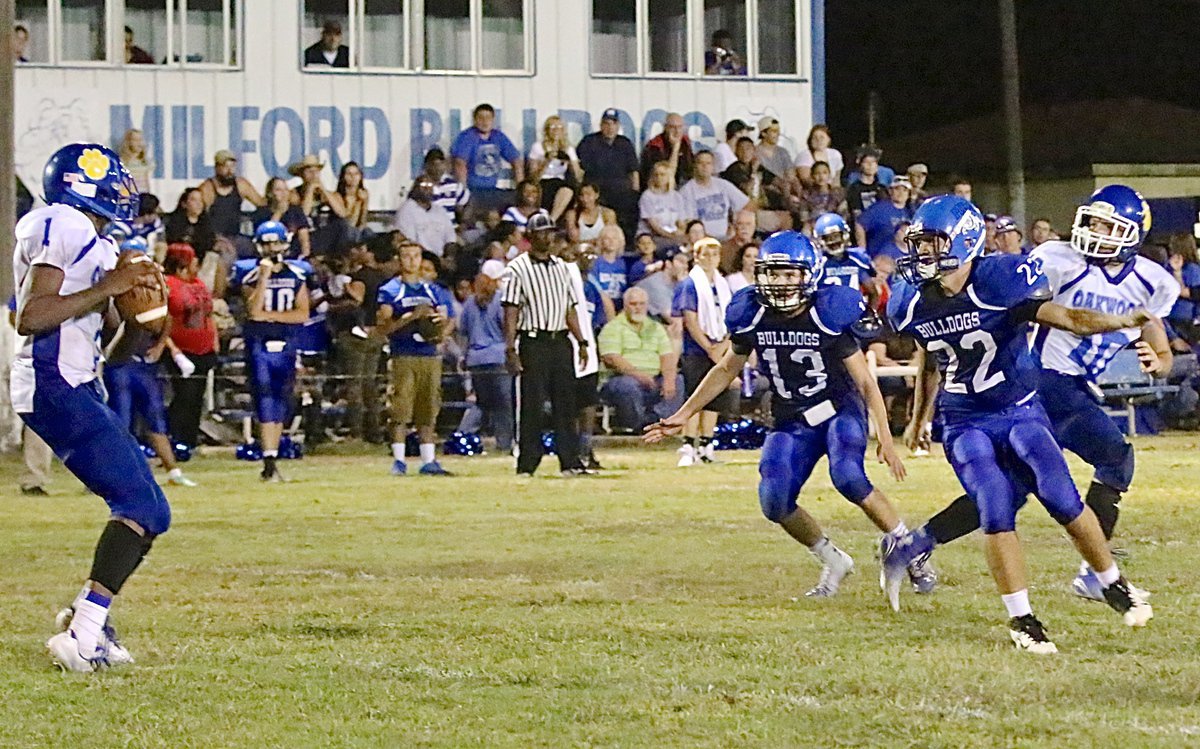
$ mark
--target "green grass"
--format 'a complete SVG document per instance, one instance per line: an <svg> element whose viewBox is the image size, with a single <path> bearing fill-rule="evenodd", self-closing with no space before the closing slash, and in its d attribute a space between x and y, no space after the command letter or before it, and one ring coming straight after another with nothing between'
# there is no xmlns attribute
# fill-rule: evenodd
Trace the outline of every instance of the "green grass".
<svg viewBox="0 0 1200 749"><path fill-rule="evenodd" d="M449 459L459 478L389 477L386 456L321 456L286 465L295 484L260 486L253 466L227 458L201 457L187 466L202 488L169 490L176 521L121 597L115 613L137 665L88 676L58 674L42 649L56 610L75 593L106 513L59 468L52 498L34 501L16 493L16 458L0 461L0 536L6 593L0 611L0 747L223 747L914 746L1175 747L1200 743L1200 621L1196 436L1138 440L1138 482L1125 503L1120 539L1132 552L1124 567L1134 582L1153 591L1157 617L1146 630L1128 631L1108 608L1074 599L1066 589L1078 561L1063 534L1035 504L1021 516L1035 606L1063 652L1049 659L1015 653L976 536L936 553L943 584L933 597L905 594L899 615L889 611L877 586L876 535L858 511L835 494L822 465L800 499L857 560L858 572L832 601L803 599L818 572L815 560L759 515L755 491L757 454L725 453L726 465L675 470L673 452L647 449L601 451L611 470L595 479L515 481L508 461L497 458ZM914 526L959 492L951 471L940 457L909 461L910 481L897 486L873 463L869 470Z"/></svg>

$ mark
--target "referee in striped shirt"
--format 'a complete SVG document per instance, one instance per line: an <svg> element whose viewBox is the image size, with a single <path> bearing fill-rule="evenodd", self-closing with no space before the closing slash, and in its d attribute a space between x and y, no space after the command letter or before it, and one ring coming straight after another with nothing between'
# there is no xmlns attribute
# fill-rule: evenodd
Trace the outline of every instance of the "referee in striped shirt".
<svg viewBox="0 0 1200 749"><path fill-rule="evenodd" d="M559 464L564 477L586 473L579 459L579 436L576 429L575 378L573 351L568 332L582 342L578 353L582 365L589 355L586 340L581 334L575 311L575 294L565 261L550 254L556 228L548 215L541 213L531 218L525 230L532 248L508 264L502 279L507 364L511 373L518 376L519 387L518 456L517 475L533 475L543 455L544 403L550 401Z"/></svg>

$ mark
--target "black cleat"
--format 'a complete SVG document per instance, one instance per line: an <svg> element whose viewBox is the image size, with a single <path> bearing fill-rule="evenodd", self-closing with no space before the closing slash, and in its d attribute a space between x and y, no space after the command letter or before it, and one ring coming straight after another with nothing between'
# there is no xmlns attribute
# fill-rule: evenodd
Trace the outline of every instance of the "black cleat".
<svg viewBox="0 0 1200 749"><path fill-rule="evenodd" d="M1104 600L1110 607L1122 615L1125 625L1132 627L1143 627L1153 616L1152 607L1145 601L1145 593L1130 585L1123 576L1103 590Z"/></svg>
<svg viewBox="0 0 1200 749"><path fill-rule="evenodd" d="M1054 654L1058 652L1055 644L1049 639L1041 622L1032 614L1027 614L1022 616L1009 618L1009 634L1017 649L1037 654Z"/></svg>

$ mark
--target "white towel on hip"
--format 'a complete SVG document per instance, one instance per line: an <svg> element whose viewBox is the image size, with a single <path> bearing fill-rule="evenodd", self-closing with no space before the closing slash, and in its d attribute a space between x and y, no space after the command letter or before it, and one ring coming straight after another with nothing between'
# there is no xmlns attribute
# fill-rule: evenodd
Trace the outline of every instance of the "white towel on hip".
<svg viewBox="0 0 1200 749"><path fill-rule="evenodd" d="M701 328L712 341L723 341L727 336L727 329L725 321L725 312L733 295L725 278L718 273L711 282L702 267L696 266L690 271L689 275L695 286L697 297L697 313Z"/></svg>

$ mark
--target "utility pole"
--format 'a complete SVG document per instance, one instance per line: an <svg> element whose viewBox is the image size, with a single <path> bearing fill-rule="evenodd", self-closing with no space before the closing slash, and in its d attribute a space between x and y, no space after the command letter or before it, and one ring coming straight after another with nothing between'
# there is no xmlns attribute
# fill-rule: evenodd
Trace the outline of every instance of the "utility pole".
<svg viewBox="0 0 1200 749"><path fill-rule="evenodd" d="M6 302L14 293L13 265L16 189L14 139L14 56L13 49L15 17L15 0L0 0L0 298ZM0 448L9 449L20 443L20 422L12 408L8 385L15 340L15 330L5 315L0 321Z"/></svg>
<svg viewBox="0 0 1200 749"><path fill-rule="evenodd" d="M1025 210L1025 184L1023 166L1023 152L1017 36L1015 12L1015 0L999 0L999 8L1002 48L1005 135L1007 158L1007 180L1009 212L1024 233L1026 229Z"/></svg>

